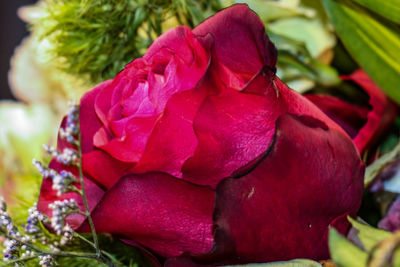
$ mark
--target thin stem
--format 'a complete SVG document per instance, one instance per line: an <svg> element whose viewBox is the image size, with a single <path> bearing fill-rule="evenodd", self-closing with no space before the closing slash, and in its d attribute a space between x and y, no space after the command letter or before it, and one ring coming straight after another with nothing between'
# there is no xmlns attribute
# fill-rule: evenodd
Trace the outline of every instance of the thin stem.
<svg viewBox="0 0 400 267"><path fill-rule="evenodd" d="M31 256L23 258L8 261L5 264L0 266L6 266L12 263L22 262L30 260L35 258L39 256L40 255L50 255L56 257L77 257L91 259L95 259L108 265L109 266L113 266L106 263L104 259L92 253L88 253L66 252L55 252L43 250L40 248L30 243L26 242L23 241L15 237L11 236L6 233L3 232L3 236L7 238L7 239L11 239L16 241L21 244L26 246L35 251L39 253L38 254Z"/></svg>
<svg viewBox="0 0 400 267"><path fill-rule="evenodd" d="M82 158L81 141L81 137L80 126L79 124L79 129L78 140L79 144L78 147L78 151L79 163L78 167L79 171L79 179L80 181L82 194L81 195L83 199L86 214L93 238L95 248L97 257L99 258L101 257L101 253L99 245L98 238L96 233L94 224L90 214L90 212L86 195L83 176L82 163Z"/></svg>
<svg viewBox="0 0 400 267"><path fill-rule="evenodd" d="M90 245L95 248L95 244L83 236L78 233L74 232L74 236L75 236L79 238ZM111 261L116 262L118 261L113 255L103 250L101 250L101 253L109 258Z"/></svg>
<svg viewBox="0 0 400 267"><path fill-rule="evenodd" d="M101 262L105 264L108 266L113 266L106 263L103 260L101 261L97 258L97 255L93 254L68 253L62 252L57 253L45 251L42 251L37 254L32 256L16 259L5 262L1 267L10 265L11 264L20 262L24 262L35 259L39 256L43 256L48 255L55 257L76 257L89 259L93 259Z"/></svg>
<svg viewBox="0 0 400 267"><path fill-rule="evenodd" d="M0 265L1 267L10 265L15 263L24 262L35 259L36 257L37 259L37 255L33 256L31 256L17 259L11 260L10 260L6 262L1 265Z"/></svg>
<svg viewBox="0 0 400 267"><path fill-rule="evenodd" d="M73 235L77 237L90 245L94 248L95 248L95 244L83 236L78 233L74 232Z"/></svg>

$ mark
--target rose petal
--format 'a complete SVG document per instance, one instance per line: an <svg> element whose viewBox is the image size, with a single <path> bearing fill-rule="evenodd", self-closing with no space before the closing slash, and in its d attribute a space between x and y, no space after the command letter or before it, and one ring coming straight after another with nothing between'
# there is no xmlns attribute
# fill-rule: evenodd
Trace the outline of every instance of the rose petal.
<svg viewBox="0 0 400 267"><path fill-rule="evenodd" d="M355 213L361 204L364 168L354 145L348 137L341 132L330 129L323 122L307 116L284 115L278 119L274 143L265 154L265 158L250 172L243 177L226 179L218 185L214 216L216 225L215 235L215 255L228 255L232 258L238 257L243 262L261 262L299 258L326 259L329 255L327 247L327 234L330 224L339 225L342 231L348 226L346 215Z"/></svg>
<svg viewBox="0 0 400 267"><path fill-rule="evenodd" d="M136 163L141 157L146 147L147 141L154 127L158 117L149 117L145 118L133 117L126 121L124 127L125 134L121 137L109 137L108 132L103 128L97 132L94 138L94 145L110 154L114 158L123 162L127 162ZM110 122L109 125L112 126L114 122Z"/></svg>
<svg viewBox="0 0 400 267"><path fill-rule="evenodd" d="M161 267L161 264L159 260L154 254L147 249L142 246L138 243L127 239L119 239L123 242L133 247L137 248L148 261L151 265L153 267Z"/></svg>
<svg viewBox="0 0 400 267"><path fill-rule="evenodd" d="M333 120L337 123L348 133L351 138L353 138L357 135L359 130L365 123L367 119L367 115L369 111L367 108L361 107L356 106L332 96L328 95L313 94L305 95L305 97L315 104L326 114Z"/></svg>
<svg viewBox="0 0 400 267"><path fill-rule="evenodd" d="M301 114L313 116L326 122L329 127L342 131L340 127L332 121L319 109L304 97L290 89L276 77L274 81L275 86L271 86L270 80L260 73L242 92L227 89L216 95L208 96L200 108L195 118L194 125L199 144L193 157L187 160L183 167L183 177L193 183L215 187L221 179L229 176L240 168L247 165L254 159L265 151L270 144L274 133L275 120L281 115L288 112L295 114ZM266 89L263 95L253 94L256 90L254 86Z"/></svg>
<svg viewBox="0 0 400 267"><path fill-rule="evenodd" d="M127 170L132 167L132 164L119 161L112 157L104 151L99 150L95 150L91 152L83 155L83 168L85 172L89 177L93 177L93 180L97 183L108 189L112 187L118 180L120 178L125 175Z"/></svg>
<svg viewBox="0 0 400 267"><path fill-rule="evenodd" d="M128 176L119 180L117 184L108 191L92 213L92 217L97 231L120 235L135 241L163 256L169 257L178 256L185 252L190 252L195 254L204 253L211 249L213 240L212 233L212 215L214 204L214 191L205 187L200 187L161 173L149 173L144 175ZM88 225L86 224L79 230L83 232L88 231Z"/></svg>
<svg viewBox="0 0 400 267"><path fill-rule="evenodd" d="M173 29L160 36L152 45L147 52L144 57L151 65L161 61L165 61L165 57L170 60L163 70L164 79L160 82L156 77L153 72L149 72L149 98L155 105L158 111L161 112L172 95L176 93L188 90L194 88L202 77L204 76L208 66L210 58L209 54L201 44L194 36L191 30L186 26L181 26Z"/></svg>
<svg viewBox="0 0 400 267"><path fill-rule="evenodd" d="M369 77L363 70L358 70L346 77L343 77L344 80L351 80L358 84L366 91L370 98L368 103L372 106L372 110L368 114L367 122L360 130L358 134L354 139L356 145L361 152L371 147L392 123L396 117L397 111L396 105L387 97L384 93Z"/></svg>
<svg viewBox="0 0 400 267"><path fill-rule="evenodd" d="M95 112L94 107L95 100L99 92L105 88L110 84L111 80L103 82L98 85L94 88L83 95L80 102L80 117L81 133L82 153L88 153L94 149L93 142L93 137L96 132L100 129L102 125Z"/></svg>
<svg viewBox="0 0 400 267"><path fill-rule="evenodd" d="M178 177L182 177L181 169L186 160L193 155L198 143L193 127L193 121L196 114L206 95L206 91L200 86L199 88L177 94L170 99L162 116L155 127L149 139L143 156L139 162L131 172L140 173L150 171L161 171Z"/></svg>
<svg viewBox="0 0 400 267"><path fill-rule="evenodd" d="M265 33L264 25L256 14L245 5L239 4L223 10L200 24L192 32L197 36L203 36L210 34L213 36L216 61L225 67L225 71L229 71L235 74L236 78L240 78L240 81L237 80L233 81L226 80L227 86L240 90L253 76L257 74L264 65L269 66L272 70L276 67L277 53L275 47ZM227 75L227 77L232 77L232 75ZM204 44L205 47L209 44Z"/></svg>
<svg viewBox="0 0 400 267"><path fill-rule="evenodd" d="M332 119L342 126L352 138L361 153L372 147L380 137L392 123L396 117L397 111L396 105L382 92L380 88L373 83L373 82L363 70L358 70L348 76L343 76L342 79L352 81L358 84L369 96L369 103L372 108L366 112L365 108L361 108L331 96L316 95L307 95L306 97L320 108Z"/></svg>

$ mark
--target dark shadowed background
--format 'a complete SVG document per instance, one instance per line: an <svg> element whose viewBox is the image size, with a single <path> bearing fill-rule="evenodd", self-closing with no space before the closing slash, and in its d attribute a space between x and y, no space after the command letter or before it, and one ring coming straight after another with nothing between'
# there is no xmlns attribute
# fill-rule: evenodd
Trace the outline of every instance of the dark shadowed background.
<svg viewBox="0 0 400 267"><path fill-rule="evenodd" d="M0 99L14 99L10 91L8 84L8 80L7 75L10 65L10 59L13 53L15 48L22 40L28 33L26 24L18 18L17 13L17 9L22 6L35 3L37 0L0 0Z"/></svg>

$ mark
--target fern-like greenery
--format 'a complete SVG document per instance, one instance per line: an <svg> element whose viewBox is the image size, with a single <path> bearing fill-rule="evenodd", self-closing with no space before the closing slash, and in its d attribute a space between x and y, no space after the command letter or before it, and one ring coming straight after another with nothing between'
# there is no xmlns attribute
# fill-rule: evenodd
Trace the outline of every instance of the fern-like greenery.
<svg viewBox="0 0 400 267"><path fill-rule="evenodd" d="M188 25L193 27L220 8L219 0L173 0L169 1L159 0L46 0L41 3L44 16L34 22L32 29L42 40L46 38L50 45L50 52L55 60L59 60L61 68L71 74L80 76L92 83L96 83L115 76L126 64L135 58L142 56L154 39L167 29L180 24Z"/></svg>

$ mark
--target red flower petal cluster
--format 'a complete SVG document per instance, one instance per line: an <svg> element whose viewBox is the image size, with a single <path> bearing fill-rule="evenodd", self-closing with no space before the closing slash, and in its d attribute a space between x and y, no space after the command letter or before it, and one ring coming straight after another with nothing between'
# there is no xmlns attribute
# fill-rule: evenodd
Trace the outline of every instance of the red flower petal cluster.
<svg viewBox="0 0 400 267"><path fill-rule="evenodd" d="M155 41L144 56L131 62L112 80L104 82L86 94L81 100L80 117L85 184L93 219L98 232L111 233L136 242L162 256L169 258L188 253L200 261L225 262L260 262L298 258L324 259L328 257L326 236L330 225L345 233L348 227L346 216L356 214L362 198L364 167L356 147L345 131L308 99L291 90L275 76L276 50L266 35L262 22L246 5L237 5L220 12L192 30L183 26L168 31ZM75 198L83 210L82 201L76 193L71 192L58 197L52 189L50 180L43 180L38 209L51 216L47 205L57 199ZM88 225L80 214L68 216L67 222L80 232L88 231ZM66 168L53 160L50 166L58 170ZM62 149L68 145L59 139L58 148Z"/></svg>

